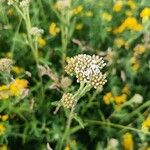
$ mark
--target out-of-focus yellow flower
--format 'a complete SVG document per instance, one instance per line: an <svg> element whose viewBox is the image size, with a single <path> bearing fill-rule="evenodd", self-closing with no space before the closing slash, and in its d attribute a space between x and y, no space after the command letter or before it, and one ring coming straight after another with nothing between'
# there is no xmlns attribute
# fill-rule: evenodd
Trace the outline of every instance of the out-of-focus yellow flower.
<svg viewBox="0 0 150 150"><path fill-rule="evenodd" d="M7 85L1 85L0 88L0 99L8 99L9 97L9 86Z"/></svg>
<svg viewBox="0 0 150 150"><path fill-rule="evenodd" d="M107 13L109 12L104 12L102 15L102 19L109 22L110 20L111 22L112 18L111 14Z"/></svg>
<svg viewBox="0 0 150 150"><path fill-rule="evenodd" d="M67 145L64 150L70 150L70 147Z"/></svg>
<svg viewBox="0 0 150 150"><path fill-rule="evenodd" d="M10 87L10 92L12 96L17 96L21 95L25 88L27 88L28 84L28 81L23 79L17 79L11 83L9 89Z"/></svg>
<svg viewBox="0 0 150 150"><path fill-rule="evenodd" d="M117 12L121 11L123 3L121 2L123 1L116 1L113 7L113 11Z"/></svg>
<svg viewBox="0 0 150 150"><path fill-rule="evenodd" d="M9 116L6 114L7 115L2 115L1 118L2 121L4 121L8 120Z"/></svg>
<svg viewBox="0 0 150 150"><path fill-rule="evenodd" d="M135 31L141 31L143 27L142 26L142 25L137 22L136 18L132 17L127 17L129 18L126 18L122 24L117 28L114 30L115 35L116 33L120 33L124 31L126 29L132 30Z"/></svg>
<svg viewBox="0 0 150 150"><path fill-rule="evenodd" d="M11 59L12 57L12 53L11 52L7 52L6 55L6 57Z"/></svg>
<svg viewBox="0 0 150 150"><path fill-rule="evenodd" d="M85 14L85 16L90 17L94 16L93 15L93 12L91 11L86 11Z"/></svg>
<svg viewBox="0 0 150 150"><path fill-rule="evenodd" d="M142 130L147 131L148 131L148 130L150 127L150 117L146 119L142 124Z"/></svg>
<svg viewBox="0 0 150 150"><path fill-rule="evenodd" d="M133 49L136 54L143 54L146 50L145 46L142 44L137 44L139 45L135 45L137 46Z"/></svg>
<svg viewBox="0 0 150 150"><path fill-rule="evenodd" d="M6 129L3 124L0 124L0 136L2 133L3 135Z"/></svg>
<svg viewBox="0 0 150 150"><path fill-rule="evenodd" d="M113 99L113 96L111 92L106 93L103 97L103 100L106 105L109 105Z"/></svg>
<svg viewBox="0 0 150 150"><path fill-rule="evenodd" d="M121 94L123 95L115 96L114 95L114 100L117 105L121 105L122 104L126 101L127 97L127 95L125 94Z"/></svg>
<svg viewBox="0 0 150 150"><path fill-rule="evenodd" d="M82 23L78 23L78 25L77 23L75 27L76 29L77 30L81 30L83 28L83 24Z"/></svg>
<svg viewBox="0 0 150 150"><path fill-rule="evenodd" d="M131 133L128 132L123 135L122 143L124 150L133 150L134 149L134 145L133 138Z"/></svg>
<svg viewBox="0 0 150 150"><path fill-rule="evenodd" d="M140 14L140 17L145 18L150 17L150 8L147 7L143 9Z"/></svg>
<svg viewBox="0 0 150 150"><path fill-rule="evenodd" d="M132 15L132 11L126 10L128 11L125 11L126 16L131 17Z"/></svg>
<svg viewBox="0 0 150 150"><path fill-rule="evenodd" d="M78 6L72 10L72 15L76 15L82 12L83 8L83 7L84 6L80 5Z"/></svg>
<svg viewBox="0 0 150 150"><path fill-rule="evenodd" d="M124 39L120 38L116 38L114 41L115 45L119 48L121 48L125 43Z"/></svg>
<svg viewBox="0 0 150 150"><path fill-rule="evenodd" d="M42 48L46 45L46 40L44 38L40 37L39 36L38 41L39 47Z"/></svg>
<svg viewBox="0 0 150 150"><path fill-rule="evenodd" d="M12 16L14 13L14 9L13 8L9 8L7 11L7 15L10 16Z"/></svg>
<svg viewBox="0 0 150 150"><path fill-rule="evenodd" d="M53 36L55 36L60 32L60 28L58 27L57 27L56 23L52 22L49 27L49 34Z"/></svg>
<svg viewBox="0 0 150 150"><path fill-rule="evenodd" d="M132 0L128 0L127 3L127 4L131 9L135 9L136 7L136 3Z"/></svg>
<svg viewBox="0 0 150 150"><path fill-rule="evenodd" d="M0 145L0 150L8 150L7 145L2 145L1 147Z"/></svg>
<svg viewBox="0 0 150 150"><path fill-rule="evenodd" d="M129 85L127 84L123 87L122 92L122 93L127 94L129 94Z"/></svg>
<svg viewBox="0 0 150 150"><path fill-rule="evenodd" d="M17 66L13 66L12 69L13 72L17 74L19 74L23 72L25 70L22 68Z"/></svg>
<svg viewBox="0 0 150 150"><path fill-rule="evenodd" d="M130 61L132 68L135 72L137 72L140 66L139 65L137 58L134 56L132 57L131 57Z"/></svg>

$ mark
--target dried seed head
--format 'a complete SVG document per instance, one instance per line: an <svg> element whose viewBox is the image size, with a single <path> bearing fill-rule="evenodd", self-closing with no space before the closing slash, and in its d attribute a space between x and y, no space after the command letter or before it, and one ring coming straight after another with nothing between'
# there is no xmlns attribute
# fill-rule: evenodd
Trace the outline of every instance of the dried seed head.
<svg viewBox="0 0 150 150"><path fill-rule="evenodd" d="M1 59L0 60L0 71L5 72L10 72L12 68L13 62L11 59L3 58Z"/></svg>
<svg viewBox="0 0 150 150"><path fill-rule="evenodd" d="M74 95L70 93L67 93L63 94L63 95L61 99L62 105L67 108L68 108L68 109L73 107L75 103L73 102L75 102L73 96Z"/></svg>
<svg viewBox="0 0 150 150"><path fill-rule="evenodd" d="M32 27L30 30L30 34L34 36L38 36L36 37L42 36L40 35L44 33L44 30L42 29L37 28L39 27Z"/></svg>
<svg viewBox="0 0 150 150"><path fill-rule="evenodd" d="M74 72L75 76L76 74L77 82L81 82L83 81L90 84L95 88L102 87L106 82L106 74L102 74L101 70L103 69L106 64L103 59L104 58L94 55L92 56L84 54L81 54L76 56L72 58L71 57L68 61L68 65L65 68L65 70L67 73L72 75Z"/></svg>

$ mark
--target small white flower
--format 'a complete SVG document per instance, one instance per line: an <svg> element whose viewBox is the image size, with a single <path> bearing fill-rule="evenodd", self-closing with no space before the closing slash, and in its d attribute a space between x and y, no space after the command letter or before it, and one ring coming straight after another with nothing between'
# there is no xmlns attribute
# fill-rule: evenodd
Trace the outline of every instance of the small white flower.
<svg viewBox="0 0 150 150"><path fill-rule="evenodd" d="M39 36L37 37L42 36L40 35L44 33L44 30L42 29L37 28L39 27L32 27L30 31L30 34L34 36Z"/></svg>
<svg viewBox="0 0 150 150"><path fill-rule="evenodd" d="M113 139L110 139L109 143L111 148L115 150L117 147L119 143L117 139L111 138Z"/></svg>
<svg viewBox="0 0 150 150"><path fill-rule="evenodd" d="M14 4L14 0L8 0L7 4L9 5L13 5Z"/></svg>
<svg viewBox="0 0 150 150"><path fill-rule="evenodd" d="M24 0L19 3L21 8L24 8L29 6L30 0Z"/></svg>
<svg viewBox="0 0 150 150"><path fill-rule="evenodd" d="M141 104L143 101L143 96L139 94L135 94L132 98L132 101L137 104Z"/></svg>

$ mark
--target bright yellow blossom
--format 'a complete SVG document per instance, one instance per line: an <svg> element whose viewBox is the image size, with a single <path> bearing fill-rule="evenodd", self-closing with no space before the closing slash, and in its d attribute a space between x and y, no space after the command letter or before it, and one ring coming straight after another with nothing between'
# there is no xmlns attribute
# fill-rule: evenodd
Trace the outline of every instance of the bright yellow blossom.
<svg viewBox="0 0 150 150"><path fill-rule="evenodd" d="M0 124L0 136L2 133L3 135L6 129L3 124Z"/></svg>
<svg viewBox="0 0 150 150"><path fill-rule="evenodd" d="M84 6L80 5L78 6L72 10L72 15L76 15L82 12L83 8L83 7Z"/></svg>
<svg viewBox="0 0 150 150"><path fill-rule="evenodd" d="M142 130L147 131L148 131L148 130L150 127L150 117L146 119L142 124Z"/></svg>
<svg viewBox="0 0 150 150"><path fill-rule="evenodd" d="M17 79L11 83L9 89L10 87L10 92L12 96L17 96L21 95L25 88L27 88L28 84L28 81L23 79Z"/></svg>
<svg viewBox="0 0 150 150"><path fill-rule="evenodd" d="M109 22L110 20L111 22L112 18L111 14L110 14L106 12L105 11L102 15L102 19Z"/></svg>
<svg viewBox="0 0 150 150"><path fill-rule="evenodd" d="M116 33L120 33L124 31L126 29L132 30L135 31L141 31L143 27L142 26L142 25L138 23L136 18L132 17L127 17L124 21L119 27L114 30L115 35Z"/></svg>
<svg viewBox="0 0 150 150"><path fill-rule="evenodd" d="M106 105L109 105L113 99L113 96L111 92L106 93L103 97L103 100Z"/></svg>
<svg viewBox="0 0 150 150"><path fill-rule="evenodd" d="M42 48L46 45L46 40L44 38L40 37L39 36L38 41L39 47Z"/></svg>
<svg viewBox="0 0 150 150"><path fill-rule="evenodd" d="M49 27L49 34L53 36L55 36L60 32L60 28L58 27L57 27L56 23L52 22Z"/></svg>
<svg viewBox="0 0 150 150"><path fill-rule="evenodd" d="M121 94L123 95L115 96L114 95L114 100L117 105L121 105L122 104L126 101L127 97L127 95L125 94Z"/></svg>
<svg viewBox="0 0 150 150"><path fill-rule="evenodd" d="M122 143L124 150L133 150L134 148L133 138L131 133L128 132L124 134L123 137Z"/></svg>
<svg viewBox="0 0 150 150"><path fill-rule="evenodd" d="M122 5L122 1L116 1L116 2L113 7L113 11L117 12L121 11L123 3Z"/></svg>
<svg viewBox="0 0 150 150"><path fill-rule="evenodd" d="M148 17L146 16L150 17L150 8L146 7L147 8L144 8L140 14L141 17Z"/></svg>

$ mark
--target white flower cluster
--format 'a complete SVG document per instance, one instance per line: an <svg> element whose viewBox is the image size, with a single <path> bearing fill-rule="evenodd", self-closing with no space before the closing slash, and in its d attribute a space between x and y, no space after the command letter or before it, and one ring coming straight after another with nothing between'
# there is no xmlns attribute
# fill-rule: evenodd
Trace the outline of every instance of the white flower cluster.
<svg viewBox="0 0 150 150"><path fill-rule="evenodd" d="M30 2L30 0L22 0L19 4L21 8L25 8L29 6Z"/></svg>
<svg viewBox="0 0 150 150"><path fill-rule="evenodd" d="M11 59L5 58L1 58L0 61L0 72L10 72L13 64L13 61Z"/></svg>
<svg viewBox="0 0 150 150"><path fill-rule="evenodd" d="M42 29L37 28L39 27L32 27L30 30L30 34L34 36L38 36L36 37L42 36L40 35L44 33L44 30Z"/></svg>
<svg viewBox="0 0 150 150"><path fill-rule="evenodd" d="M72 94L70 93L67 93L63 94L63 95L61 99L61 102L64 107L70 109L68 108L72 108L74 106L75 102L75 101Z"/></svg>
<svg viewBox="0 0 150 150"><path fill-rule="evenodd" d="M14 0L8 0L7 4L9 5L13 5L14 4Z"/></svg>
<svg viewBox="0 0 150 150"><path fill-rule="evenodd" d="M92 85L95 89L99 87L101 87L107 82L106 78L106 74L102 74L102 70L106 64L103 59L104 58L94 55L92 56L84 54L81 54L69 59L68 61L68 65L65 67L65 71L69 74L71 75L75 74L77 78L77 82L81 82L83 81Z"/></svg>

